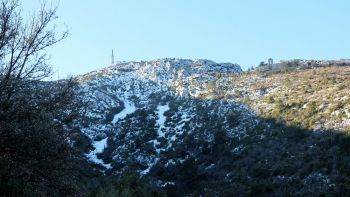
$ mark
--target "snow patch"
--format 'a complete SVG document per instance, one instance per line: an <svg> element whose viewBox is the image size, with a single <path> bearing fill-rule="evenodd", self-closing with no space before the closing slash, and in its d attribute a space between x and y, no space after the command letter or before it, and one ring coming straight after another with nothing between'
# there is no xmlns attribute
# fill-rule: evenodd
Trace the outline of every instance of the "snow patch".
<svg viewBox="0 0 350 197"><path fill-rule="evenodd" d="M110 169L113 167L109 164L105 164L102 159L98 159L97 156L98 153L102 153L105 148L107 147L107 143L108 137L99 141L94 141L93 145L95 149L96 150L91 151L87 156L88 156L90 160L97 164L99 164L103 166L108 169Z"/></svg>
<svg viewBox="0 0 350 197"><path fill-rule="evenodd" d="M159 117L157 121L157 125L159 126L158 131L158 136L160 137L164 137L165 135L163 131L161 130L166 127L164 125L164 124L166 120L166 116L164 116L164 113L168 111L170 109L168 104L164 105L159 105L157 108L157 112L156 112L158 116Z"/></svg>
<svg viewBox="0 0 350 197"><path fill-rule="evenodd" d="M127 99L123 100L124 105L124 109L119 113L115 115L112 121L112 124L114 124L120 120L125 118L128 114L130 114L134 113L137 109L134 104L133 104L127 100L125 100Z"/></svg>

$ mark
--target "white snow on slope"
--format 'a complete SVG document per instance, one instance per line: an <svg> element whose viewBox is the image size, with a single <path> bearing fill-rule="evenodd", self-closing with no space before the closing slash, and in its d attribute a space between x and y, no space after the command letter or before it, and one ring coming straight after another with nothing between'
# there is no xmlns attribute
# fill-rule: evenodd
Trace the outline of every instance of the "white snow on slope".
<svg viewBox="0 0 350 197"><path fill-rule="evenodd" d="M99 141L95 141L93 147L94 145L96 153L101 153L104 149L105 148L107 147L107 142L108 138L104 138L106 139L103 139Z"/></svg>
<svg viewBox="0 0 350 197"><path fill-rule="evenodd" d="M217 73L232 74L238 74L242 72L241 68L237 65L233 64L218 64L212 61L206 60L159 59L161 60L134 62L120 62L107 68L92 72L78 77L79 82L82 84L82 95L87 95L85 98L92 103L86 116L91 120L88 127L84 129L85 133L92 139L98 136L116 128L124 130L122 124L119 125L127 116L134 113L137 109L142 108L147 110L153 108L153 114L148 118L153 118L154 112L156 121L155 130L157 136L148 142L155 148L155 153L148 162L139 162L148 166L147 169L143 170L141 174L147 174L151 168L159 161L154 158L160 158L161 152L170 149L173 143L177 143L182 140L176 140L185 132L189 132L187 127L201 127L189 121L196 112L187 108L180 110L176 109L176 116L167 118L164 114L170 109L167 103L159 104L155 110L153 104L152 94L169 95L176 97L200 97L208 92L206 84L214 80ZM93 151L91 158L102 165L104 165L102 160L97 159L98 152L102 152L106 145L107 139L103 142L93 142L97 143L96 147L102 147L101 149ZM127 151L127 146L121 145L117 147L120 153L113 153L113 161L122 161L126 159L121 154ZM105 124L106 117L110 118L110 109L119 108L122 101L124 108L119 113L113 114L109 124ZM177 122L181 114L181 121Z"/></svg>
<svg viewBox="0 0 350 197"><path fill-rule="evenodd" d="M123 119L129 114L131 114L135 112L137 108L136 108L134 104L133 104L127 100L125 99L124 101L123 99L124 105L125 108L119 113L115 115L112 121L112 124L115 124L119 120Z"/></svg>
<svg viewBox="0 0 350 197"><path fill-rule="evenodd" d="M105 148L107 147L107 143L108 137L99 141L94 141L93 145L95 149L96 150L91 151L88 155L88 156L90 159L92 161L97 164L103 165L105 168L110 169L113 167L109 164L105 164L102 159L98 159L97 156L98 153L102 153Z"/></svg>
<svg viewBox="0 0 350 197"><path fill-rule="evenodd" d="M164 125L164 124L166 120L166 116L165 118L164 113L170 109L168 104L165 105L159 105L158 104L156 113L158 117L158 120L156 121L156 125L159 126L157 133L158 133L158 137L165 137L165 133L161 130L166 128ZM148 142L151 143L152 143L157 153L157 155L159 155L161 150L166 150L162 148L157 148L157 146L161 144L157 139L155 139ZM148 171L146 170L141 173L148 173ZM148 170L149 170L152 165L150 165Z"/></svg>
<svg viewBox="0 0 350 197"><path fill-rule="evenodd" d="M159 117L157 121L157 125L159 126L158 131L158 136L160 137L164 137L165 135L163 131L161 130L166 127L164 125L164 124L166 120L166 116L165 118L164 113L170 109L168 104L164 105L159 105L157 108L157 113L158 117Z"/></svg>

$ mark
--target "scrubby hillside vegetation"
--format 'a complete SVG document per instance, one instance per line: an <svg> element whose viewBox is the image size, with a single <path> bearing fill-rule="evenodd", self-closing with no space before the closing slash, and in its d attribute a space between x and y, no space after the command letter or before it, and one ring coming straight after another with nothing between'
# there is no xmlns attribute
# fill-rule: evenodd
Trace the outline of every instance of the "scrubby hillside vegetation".
<svg viewBox="0 0 350 197"><path fill-rule="evenodd" d="M4 1L0 8L0 132L0 196L257 196L347 196L350 191L350 174L349 101L348 94L350 69L345 65L332 65L280 70L276 72L263 72L255 71L244 73L238 64L218 63L209 60L165 59L137 62L121 62L99 70L65 80L48 81L47 77L52 76L51 67L46 64L45 49L66 37L66 32L58 36L50 24L55 17L55 9L46 11L44 7L28 25L22 22L18 1ZM288 67L299 68L296 61Z"/></svg>
<svg viewBox="0 0 350 197"><path fill-rule="evenodd" d="M295 71L286 72L266 75L261 73L252 72L241 77L234 81L234 84L244 84L245 90L241 90L242 97L240 97L241 102L246 97L247 104L257 113L265 118L275 118L288 124L318 130L332 129L347 132L350 126L349 117L350 119L350 98L348 94L350 85L350 66L329 66L324 67Z"/></svg>

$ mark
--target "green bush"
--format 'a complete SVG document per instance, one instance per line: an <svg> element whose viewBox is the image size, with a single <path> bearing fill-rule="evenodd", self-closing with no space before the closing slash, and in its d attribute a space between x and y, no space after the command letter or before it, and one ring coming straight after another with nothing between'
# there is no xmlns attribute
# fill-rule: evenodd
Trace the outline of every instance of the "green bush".
<svg viewBox="0 0 350 197"><path fill-rule="evenodd" d="M139 178L137 174L130 172L128 172L118 177L113 176L107 177L100 181L99 186L91 188L87 196L90 197L136 197L134 196L142 197L146 197L151 196L158 197L167 196L164 192L159 191L154 188L149 184L149 180L145 179Z"/></svg>
<svg viewBox="0 0 350 197"><path fill-rule="evenodd" d="M269 95L269 96L264 97L264 102L265 102L269 104L271 104L275 102L274 96L273 95Z"/></svg>
<svg viewBox="0 0 350 197"><path fill-rule="evenodd" d="M308 103L306 107L305 111L308 117L309 116L314 115L317 111L317 105L316 101L312 101Z"/></svg>

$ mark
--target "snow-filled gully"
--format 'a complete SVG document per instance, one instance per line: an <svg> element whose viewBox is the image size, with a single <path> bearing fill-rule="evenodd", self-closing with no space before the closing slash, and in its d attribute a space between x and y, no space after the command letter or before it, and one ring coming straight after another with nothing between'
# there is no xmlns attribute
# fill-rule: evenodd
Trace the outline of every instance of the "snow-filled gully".
<svg viewBox="0 0 350 197"><path fill-rule="evenodd" d="M90 159L92 161L97 164L99 164L103 166L108 169L110 169L113 167L109 164L105 164L102 159L98 159L97 156L98 153L102 153L105 148L107 147L107 143L108 137L98 141L94 141L93 145L95 149L96 150L91 151L88 155L88 156Z"/></svg>
<svg viewBox="0 0 350 197"><path fill-rule="evenodd" d="M159 105L157 108L157 113L158 117L157 124L159 126L158 131L158 136L160 137L164 137L165 135L163 131L161 130L166 127L164 125L164 124L166 120L166 116L165 118L164 113L168 111L170 109L168 104L164 105Z"/></svg>
<svg viewBox="0 0 350 197"><path fill-rule="evenodd" d="M112 121L112 124L114 124L118 122L119 120L123 119L129 114L130 114L134 113L137 109L134 104L133 104L127 100L125 100L127 99L123 100L124 105L124 109L122 111L115 115Z"/></svg>
<svg viewBox="0 0 350 197"><path fill-rule="evenodd" d="M158 117L156 124L158 127L158 132L157 130L158 136L159 137L165 137L165 133L161 130L167 127L164 126L164 125L166 121L166 116L163 114L166 112L170 109L168 104L164 105L159 105L158 104L156 113ZM152 164L148 166L148 168L140 172L140 175L144 176L144 175L148 174L153 165L154 165L158 162L159 158L157 158ZM154 148L155 148L158 155L160 154L161 148L159 148L155 147L161 143L157 141L157 139L154 140L149 141L152 143L153 143Z"/></svg>

